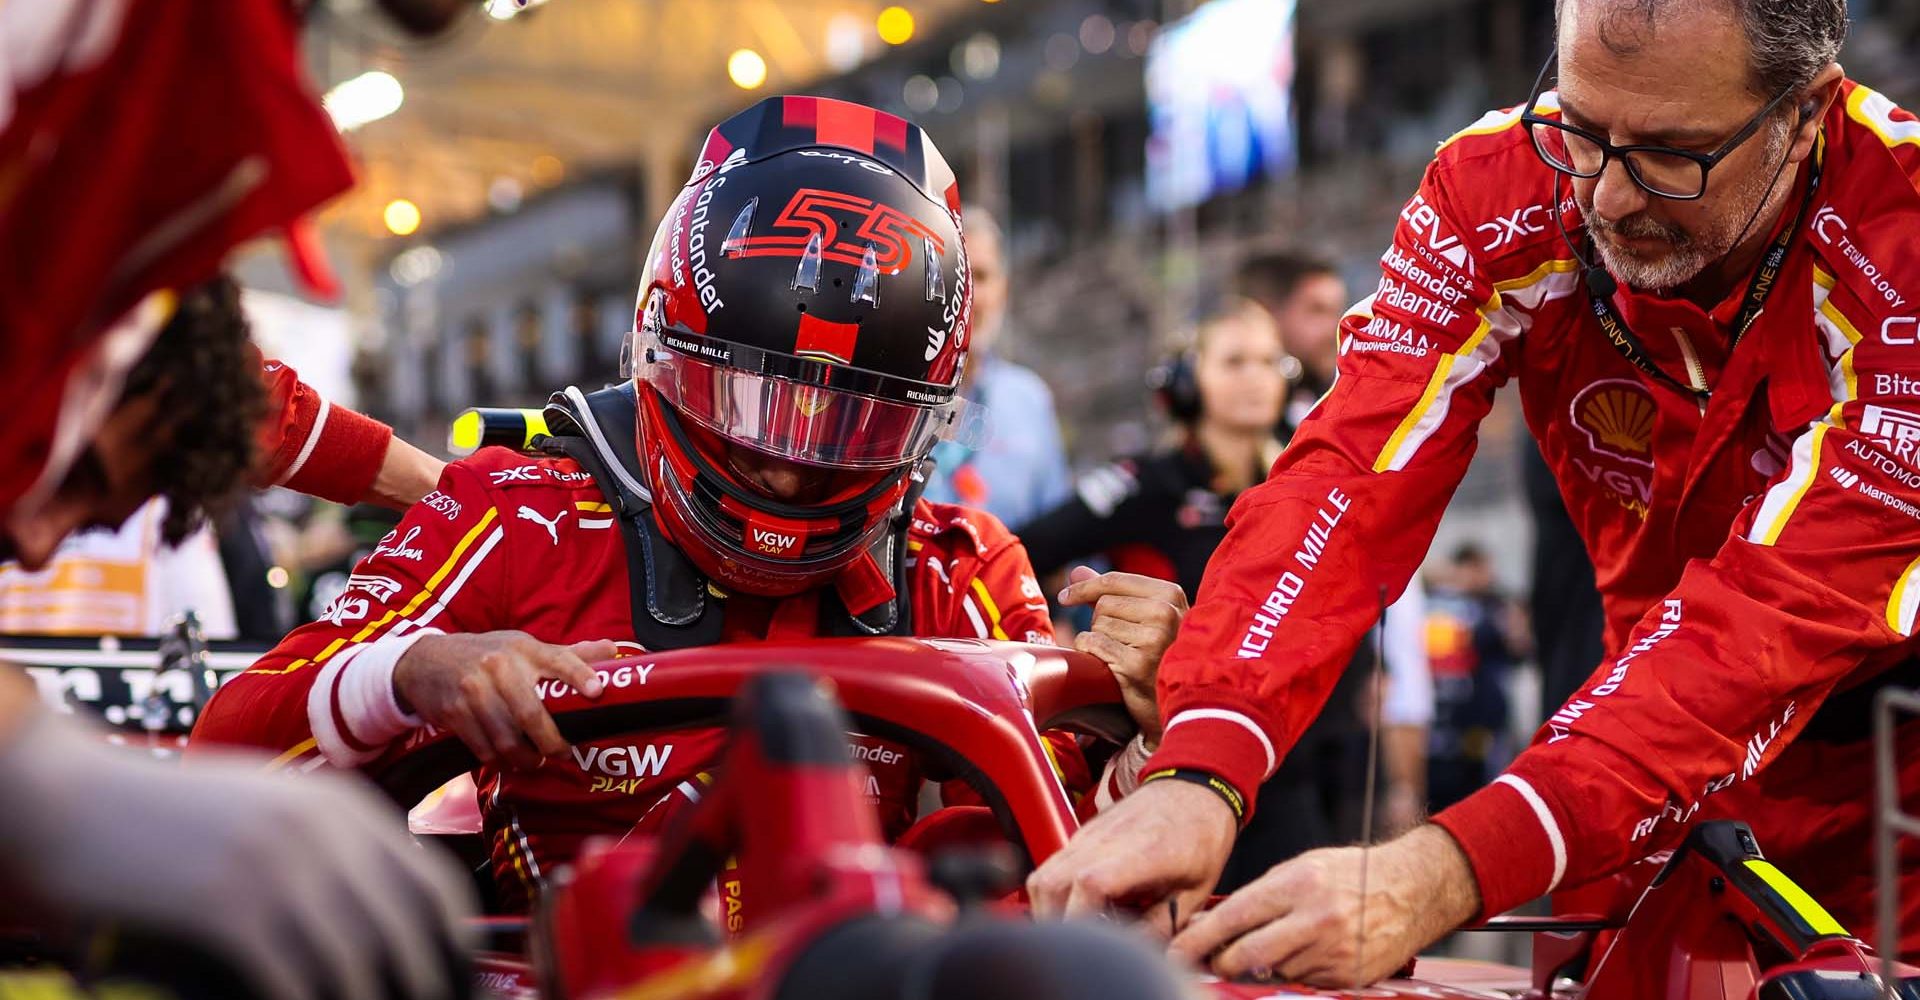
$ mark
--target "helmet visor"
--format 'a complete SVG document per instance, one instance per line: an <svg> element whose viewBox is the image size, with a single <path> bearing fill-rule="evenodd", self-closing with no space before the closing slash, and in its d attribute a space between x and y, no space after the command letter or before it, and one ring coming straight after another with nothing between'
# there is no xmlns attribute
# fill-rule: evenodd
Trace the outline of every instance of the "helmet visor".
<svg viewBox="0 0 1920 1000"><path fill-rule="evenodd" d="M654 341L642 346L635 373L682 416L733 442L777 457L809 465L850 469L893 468L920 460L942 439L978 440L985 410L958 395L943 403L931 405L904 404L699 360Z"/></svg>

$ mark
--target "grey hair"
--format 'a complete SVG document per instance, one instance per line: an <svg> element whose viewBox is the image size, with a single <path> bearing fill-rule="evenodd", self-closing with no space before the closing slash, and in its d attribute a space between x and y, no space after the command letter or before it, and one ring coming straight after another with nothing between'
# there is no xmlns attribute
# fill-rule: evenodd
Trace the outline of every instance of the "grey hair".
<svg viewBox="0 0 1920 1000"><path fill-rule="evenodd" d="M1807 86L1828 64L1837 61L1849 27L1846 0L1713 0L1719 3L1728 3L1749 44L1751 59L1750 86L1758 96L1767 98ZM1601 40L1609 49L1625 56L1643 46L1658 16L1674 0L1598 0L1612 7L1602 18ZM1565 0L1556 0L1556 17L1564 6Z"/></svg>

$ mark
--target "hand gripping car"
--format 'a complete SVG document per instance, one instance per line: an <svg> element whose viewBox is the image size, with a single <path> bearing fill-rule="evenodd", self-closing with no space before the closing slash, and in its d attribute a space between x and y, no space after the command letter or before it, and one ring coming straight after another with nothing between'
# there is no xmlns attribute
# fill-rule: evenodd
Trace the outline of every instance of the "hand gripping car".
<svg viewBox="0 0 1920 1000"><path fill-rule="evenodd" d="M1497 919L1488 929L1535 933L1533 971L1423 958L1406 978L1346 992L1189 979L1138 942L1095 926L1032 924L979 860L984 840L1011 845L1022 868L1058 850L1077 826L1071 804L1046 763L1037 731L1060 726L1118 744L1131 734L1109 673L1093 658L1059 648L976 641L884 638L736 645L659 653L647 686L612 690L596 703L563 691L548 700L564 735L575 741L733 720L733 738L717 780L701 803L655 841L592 848L550 889L531 922L495 921L497 951L480 956L481 985L511 995L557 998L1022 997L1295 997L1321 995L1375 998L1562 997L1601 1000L1865 1000L1878 994L1920 1000L1917 971L1898 966L1891 989L1883 991L1879 961L1762 857L1748 829L1738 823L1705 823L1664 863L1643 865L1641 879L1603 883L1563 899L1564 917ZM967 781L986 804L939 809L890 847L880 839L841 735L851 728L901 741ZM456 739L422 731L370 768L397 800L410 803L474 763ZM717 923L700 905L717 879L722 889ZM956 906L997 894L1000 906Z"/></svg>

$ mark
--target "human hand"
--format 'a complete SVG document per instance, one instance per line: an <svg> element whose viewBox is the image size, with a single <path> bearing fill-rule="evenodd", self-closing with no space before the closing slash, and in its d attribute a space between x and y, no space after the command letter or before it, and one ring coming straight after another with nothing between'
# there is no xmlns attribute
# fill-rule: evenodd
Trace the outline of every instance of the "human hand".
<svg viewBox="0 0 1920 1000"><path fill-rule="evenodd" d="M1371 848L1347 847L1313 850L1279 865L1194 920L1172 941L1171 953L1226 977L1276 978L1319 986L1351 987L1369 984L1404 967L1419 951L1479 912L1478 888L1464 853L1443 829L1426 824L1389 843ZM1364 907L1359 892L1363 862L1368 868Z"/></svg>
<svg viewBox="0 0 1920 1000"><path fill-rule="evenodd" d="M1147 749L1156 748L1163 729L1157 705L1156 684L1160 660L1174 640L1189 605L1184 592L1177 584L1143 575L1119 572L1097 573L1084 565L1071 570L1068 586L1058 596L1063 605L1093 605L1094 615L1091 629L1075 637L1074 647L1105 660L1118 683L1126 708L1141 731Z"/></svg>
<svg viewBox="0 0 1920 1000"><path fill-rule="evenodd" d="M568 748L536 690L536 680L546 678L564 682L589 698L599 698L603 687L589 663L614 657L615 644L604 640L560 646L543 643L520 631L497 631L484 633L433 635L419 639L400 657L393 670L394 689L402 708L431 724L455 733L484 766L499 763L518 768L536 768L544 757L565 753Z"/></svg>
<svg viewBox="0 0 1920 1000"><path fill-rule="evenodd" d="M102 733L44 712L0 748L0 879L35 909L35 924L96 924L195 945L229 966L261 996L282 1000L335 997L443 998L465 993L455 960L472 946L463 922L476 908L470 884L447 855L412 842L400 813L349 774L318 774L296 778L265 772L265 757L205 754L185 764L161 763L106 744ZM381 987L388 976L399 985L397 993Z"/></svg>
<svg viewBox="0 0 1920 1000"><path fill-rule="evenodd" d="M1035 915L1068 917L1098 913L1115 903L1139 907L1145 912L1170 901L1173 905L1169 928L1176 931L1181 917L1197 912L1218 880L1238 831L1233 810L1214 792L1186 781L1164 780L1146 784L1098 815L1028 877L1027 887Z"/></svg>

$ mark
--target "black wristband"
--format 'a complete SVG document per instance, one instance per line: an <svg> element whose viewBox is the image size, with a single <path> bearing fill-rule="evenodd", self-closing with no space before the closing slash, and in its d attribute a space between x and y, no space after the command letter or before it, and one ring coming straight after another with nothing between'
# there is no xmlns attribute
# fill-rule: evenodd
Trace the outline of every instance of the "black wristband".
<svg viewBox="0 0 1920 1000"><path fill-rule="evenodd" d="M1238 824L1244 824L1247 816L1246 802L1240 792L1222 778L1205 771L1187 768L1168 768L1141 775L1140 786L1159 780L1177 780L1196 784L1209 789L1219 796L1231 809Z"/></svg>

